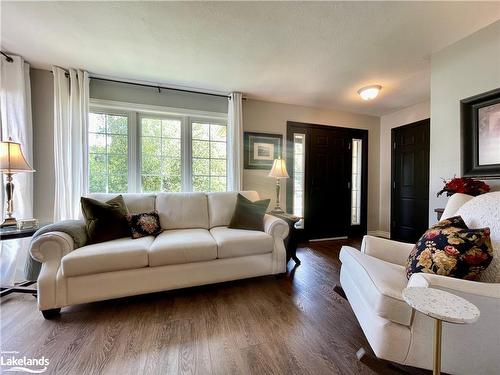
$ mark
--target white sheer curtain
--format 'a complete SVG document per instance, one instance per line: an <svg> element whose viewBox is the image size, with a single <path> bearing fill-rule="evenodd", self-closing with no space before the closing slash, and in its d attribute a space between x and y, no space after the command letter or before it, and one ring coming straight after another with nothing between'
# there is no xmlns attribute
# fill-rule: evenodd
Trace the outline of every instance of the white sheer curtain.
<svg viewBox="0 0 500 375"><path fill-rule="evenodd" d="M0 103L1 123L0 132L2 141L10 138L14 141L20 143L24 155L29 164L35 168L33 157L33 135L31 105L31 88L29 70L29 66L21 56L11 56L13 61L9 62L1 56L0 75ZM11 285L15 281L22 279L22 272L27 254L27 250L30 239L21 239L17 240L5 241L0 243L0 281L2 285ZM14 187L14 210L13 215L16 219L33 217L33 173L18 173L13 176ZM5 215L5 208L4 198L5 180L2 174L1 187L0 216L3 222Z"/></svg>
<svg viewBox="0 0 500 375"><path fill-rule="evenodd" d="M54 221L78 218L80 210L80 197L88 191L88 164L87 160L89 95L89 77L86 71L71 69L67 72L59 67L53 67L54 81L54 144L55 166L55 190Z"/></svg>
<svg viewBox="0 0 500 375"><path fill-rule="evenodd" d="M230 100L228 100L228 180L228 190L233 191L238 191L242 190L243 169L243 129L242 106L242 94L238 92L235 92L230 94Z"/></svg>
<svg viewBox="0 0 500 375"><path fill-rule="evenodd" d="M29 70L29 64L25 62L23 58L19 56L12 56L13 62L8 62L5 58L1 57L1 92L0 96L1 128L1 136L2 140L8 140L10 136L13 141L20 143L23 152L29 164L34 168L33 159L33 137L31 103L31 90ZM19 173L14 175L14 211L13 216L17 218L33 218L33 173ZM4 208L4 198L2 201L2 219L5 215ZM1 187L3 198L4 180Z"/></svg>

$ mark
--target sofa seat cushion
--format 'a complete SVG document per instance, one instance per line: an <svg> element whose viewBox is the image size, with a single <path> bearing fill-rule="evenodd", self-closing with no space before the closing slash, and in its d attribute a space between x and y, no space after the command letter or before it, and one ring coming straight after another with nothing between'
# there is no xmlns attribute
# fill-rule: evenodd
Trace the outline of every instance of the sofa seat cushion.
<svg viewBox="0 0 500 375"><path fill-rule="evenodd" d="M372 307L375 313L381 317L393 322L410 326L411 321L412 309L403 299L402 295L402 291L407 285L406 272L404 266L393 264L365 254L351 247L344 246L341 251L340 255L340 259L342 263L342 272L347 272L355 280L360 294L364 299L368 306Z"/></svg>
<svg viewBox="0 0 500 375"><path fill-rule="evenodd" d="M273 237L266 233L259 231L236 229L232 229L225 227L216 227L209 230L217 244L217 253L218 258L229 258L245 256L257 254L269 253L273 251L274 246Z"/></svg>
<svg viewBox="0 0 500 375"><path fill-rule="evenodd" d="M213 260L217 258L217 246L215 241L208 230L204 229L176 229L174 230L167 230L158 235L154 241L148 252L150 266L156 266L197 262L204 261Z"/></svg>
<svg viewBox="0 0 500 375"><path fill-rule="evenodd" d="M71 252L62 258L62 271L64 276L69 277L132 269L142 268L148 266L148 255L147 251L153 242L154 236L149 236L137 239L123 238L82 247Z"/></svg>

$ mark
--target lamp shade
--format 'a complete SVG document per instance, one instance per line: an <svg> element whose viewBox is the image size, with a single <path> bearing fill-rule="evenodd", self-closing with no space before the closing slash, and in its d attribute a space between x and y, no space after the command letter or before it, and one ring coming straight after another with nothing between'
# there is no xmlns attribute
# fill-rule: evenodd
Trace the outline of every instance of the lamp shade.
<svg viewBox="0 0 500 375"><path fill-rule="evenodd" d="M29 165L24 156L22 152L20 144L10 140L0 142L0 171L5 173L28 172L34 172L33 168Z"/></svg>
<svg viewBox="0 0 500 375"><path fill-rule="evenodd" d="M268 176L270 177L281 178L289 178L289 176L287 172L285 160L281 159L275 159L271 170Z"/></svg>

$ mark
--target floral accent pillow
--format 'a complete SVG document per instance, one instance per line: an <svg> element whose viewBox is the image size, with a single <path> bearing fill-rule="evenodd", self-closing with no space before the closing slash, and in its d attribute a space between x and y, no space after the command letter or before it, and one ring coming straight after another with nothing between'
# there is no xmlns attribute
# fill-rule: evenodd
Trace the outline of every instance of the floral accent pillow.
<svg viewBox="0 0 500 375"><path fill-rule="evenodd" d="M469 280L475 280L483 269L487 268L493 258L493 248L491 244L489 228L473 229L468 229L461 217L457 216L439 222L427 230L417 243L410 253L406 266L406 274L408 279L415 273L423 272Z"/></svg>
<svg viewBox="0 0 500 375"><path fill-rule="evenodd" d="M157 212L153 210L153 212L137 214L134 215L130 214L126 216L128 220L131 232L131 236L135 239L151 235L158 235L161 231L159 216Z"/></svg>

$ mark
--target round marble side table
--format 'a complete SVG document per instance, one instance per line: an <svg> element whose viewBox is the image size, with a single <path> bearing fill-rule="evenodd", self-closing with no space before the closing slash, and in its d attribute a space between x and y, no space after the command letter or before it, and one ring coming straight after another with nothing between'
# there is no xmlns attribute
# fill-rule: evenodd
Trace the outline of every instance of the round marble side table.
<svg viewBox="0 0 500 375"><path fill-rule="evenodd" d="M439 375L441 368L441 348L442 322L461 324L473 323L478 320L480 313L479 309L475 305L460 297L445 291L437 289L424 287L412 287L403 289L402 295L407 304L416 310L426 315L435 319L434 341L433 372L434 375Z"/></svg>

